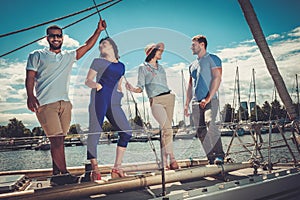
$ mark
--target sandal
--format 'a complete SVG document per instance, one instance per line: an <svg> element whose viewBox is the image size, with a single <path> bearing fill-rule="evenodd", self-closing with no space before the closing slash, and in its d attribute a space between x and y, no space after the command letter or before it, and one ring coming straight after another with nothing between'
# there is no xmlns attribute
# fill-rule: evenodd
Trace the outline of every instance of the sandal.
<svg viewBox="0 0 300 200"><path fill-rule="evenodd" d="M125 175L123 169L113 168L111 172L111 178L120 178L125 177Z"/></svg>
<svg viewBox="0 0 300 200"><path fill-rule="evenodd" d="M94 181L92 182L96 181L101 180L101 175L99 171L92 171L90 175L91 181Z"/></svg>
<svg viewBox="0 0 300 200"><path fill-rule="evenodd" d="M170 170L174 170L179 169L179 166L176 160L175 161L171 163L169 168Z"/></svg>

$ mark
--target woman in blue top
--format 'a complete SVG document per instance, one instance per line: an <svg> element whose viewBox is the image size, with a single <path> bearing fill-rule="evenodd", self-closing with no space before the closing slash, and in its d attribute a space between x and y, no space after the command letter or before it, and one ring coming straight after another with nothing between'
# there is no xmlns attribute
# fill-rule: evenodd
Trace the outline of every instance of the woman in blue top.
<svg viewBox="0 0 300 200"><path fill-rule="evenodd" d="M126 83L126 88L131 91L137 93L141 93L145 87L149 99L152 113L154 117L159 124L162 131L162 150L164 158L164 167L171 169L178 169L179 167L176 161L173 151L173 136L172 123L175 101L175 95L171 93L171 91L167 84L166 74L164 69L158 62L161 58L164 48L164 43L160 43L156 44L151 44L147 45L145 49L146 57L145 62L139 66L138 75L138 80L137 87L133 87L130 83ZM169 158L169 166L168 163L168 156Z"/></svg>
<svg viewBox="0 0 300 200"><path fill-rule="evenodd" d="M90 160L92 169L91 180L100 180L101 178L97 160L97 146L100 136L99 132L102 132L102 127L104 120L104 116L108 119L116 131L119 131L119 139L117 144L115 164L111 174L113 178L120 177L124 177L124 173L121 167L122 160L128 143L131 137L131 128L124 112L121 107L121 99L123 96L121 85L122 77L125 72L125 65L119 61L118 50L116 45L112 39L107 37L101 40L99 44L100 56L101 58L94 59L89 70L85 83L88 87L92 88L89 109L89 132L87 143L87 159ZM96 76L96 82L94 80Z"/></svg>

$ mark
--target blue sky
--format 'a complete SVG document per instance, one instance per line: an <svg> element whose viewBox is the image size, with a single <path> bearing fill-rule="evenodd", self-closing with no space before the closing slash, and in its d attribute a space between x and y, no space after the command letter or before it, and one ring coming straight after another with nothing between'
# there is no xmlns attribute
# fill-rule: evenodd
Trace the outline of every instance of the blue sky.
<svg viewBox="0 0 300 200"><path fill-rule="evenodd" d="M198 34L206 35L208 39L208 52L218 54L223 62L223 82L220 92L221 104L233 102L234 83L236 66L239 66L241 91L241 98L244 102L249 100L249 96L252 67L256 72L256 84L258 104L262 105L265 100L273 101L273 84L268 71L253 39L238 2L233 0L222 1L216 0L207 1L197 0L124 0L116 5L100 13L107 22L109 35L118 43L122 62L126 63L126 78L134 84L136 80L136 68L145 58L143 49L149 42L165 42L166 49L161 62L167 69L169 86L177 95L176 117L175 121L182 120L182 80L181 71L183 70L184 80L188 80L188 63L195 59L190 50L191 37ZM300 74L300 13L300 2L296 0L251 0L280 72L290 92L295 91L295 74ZM35 115L26 109L26 92L24 85L26 60L29 52L48 45L45 41L40 41L27 47L0 58L0 86L0 125L6 125L9 119L13 117L23 121L25 125L31 128L38 125ZM0 27L0 35L28 27L73 13L93 6L93 0L59 1L42 2L38 0L1 0ZM99 54L96 46L74 66L71 82L70 95L74 106L73 115L73 123L80 123L83 127L87 127L87 111L89 90L83 83L91 61ZM95 15L64 30L65 38L64 48L75 48L84 43L93 32L99 19L98 15ZM21 46L45 35L45 30L48 24L28 31L0 38L0 55ZM95 11L94 10L54 23L63 27ZM142 95L136 95L137 102L142 102ZM124 102L124 109L129 111L129 106ZM97 4L105 1L96 0ZM105 36L104 31L100 37Z"/></svg>

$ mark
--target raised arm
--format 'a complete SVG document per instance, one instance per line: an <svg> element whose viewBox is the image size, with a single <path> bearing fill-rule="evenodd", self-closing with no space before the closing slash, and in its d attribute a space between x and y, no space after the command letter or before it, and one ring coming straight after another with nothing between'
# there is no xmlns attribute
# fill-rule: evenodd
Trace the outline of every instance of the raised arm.
<svg viewBox="0 0 300 200"><path fill-rule="evenodd" d="M76 51L76 59L78 60L85 55L87 51L88 51L93 47L97 40L100 35L101 31L105 30L106 28L106 22L104 20L100 20L98 23L98 27L97 28L91 37L86 41L84 45L80 46Z"/></svg>

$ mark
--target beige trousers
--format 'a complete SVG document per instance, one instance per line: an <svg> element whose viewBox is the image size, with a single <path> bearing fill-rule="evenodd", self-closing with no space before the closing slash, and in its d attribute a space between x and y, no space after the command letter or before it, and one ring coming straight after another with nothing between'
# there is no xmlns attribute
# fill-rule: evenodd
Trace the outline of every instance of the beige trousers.
<svg viewBox="0 0 300 200"><path fill-rule="evenodd" d="M170 160L170 164L175 161L175 159L173 151L173 137L172 122L174 110L175 100L175 95L173 94L168 94L160 96L154 97L150 99L151 106L151 110L154 118L159 124L162 131L162 145L163 149L162 150L164 157L164 166L168 165L167 164L167 161L168 155Z"/></svg>

